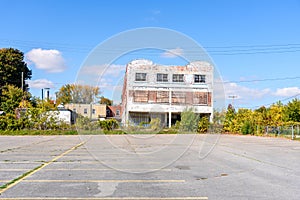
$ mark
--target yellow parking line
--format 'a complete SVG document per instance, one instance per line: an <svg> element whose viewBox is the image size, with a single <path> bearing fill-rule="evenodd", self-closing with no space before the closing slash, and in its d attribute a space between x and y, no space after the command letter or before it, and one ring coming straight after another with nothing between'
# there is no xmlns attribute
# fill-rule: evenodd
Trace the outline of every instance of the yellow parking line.
<svg viewBox="0 0 300 200"><path fill-rule="evenodd" d="M23 180L23 182L28 182L33 183L31 182L46 183L53 182L58 183L62 183L67 182L65 183L74 182L82 183L91 182L95 183L104 182L111 182L128 183L182 183L186 181L184 180L164 180L156 179L152 180L142 179L137 179L121 180L123 179L117 180L109 180L105 179L101 180L34 180L26 179L28 180Z"/></svg>
<svg viewBox="0 0 300 200"><path fill-rule="evenodd" d="M4 192L10 188L16 185L28 177L32 175L45 167L50 164L54 162L65 155L76 149L81 146L86 142L84 141L72 147L66 151L49 161L44 163L41 165L37 167L32 170L29 171L23 175L22 174L19 178L15 178L17 179L11 181L11 183L8 183L5 188L0 189L0 194Z"/></svg>

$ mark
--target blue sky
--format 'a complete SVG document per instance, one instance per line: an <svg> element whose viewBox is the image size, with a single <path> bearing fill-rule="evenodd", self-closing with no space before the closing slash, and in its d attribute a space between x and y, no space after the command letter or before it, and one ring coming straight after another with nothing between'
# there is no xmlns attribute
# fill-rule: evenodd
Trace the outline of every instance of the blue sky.
<svg viewBox="0 0 300 200"><path fill-rule="evenodd" d="M234 101L235 107L255 108L281 100L285 103L293 96L300 94L300 73L298 73L300 57L300 0L294 0L250 0L246 1L232 0L216 0L174 1L169 0L161 1L157 0L145 1L132 0L124 1L42 0L30 0L22 1L0 0L0 16L2 20L0 35L0 47L10 47L17 48L25 53L28 65L33 72L33 76L30 82L32 93L37 96L41 96L41 87L51 87L52 96L62 85L74 82L82 64L89 54L96 46L114 35L127 30L145 27L158 27L172 29L182 33L192 38L206 49L222 76L226 93L227 104L233 101L227 97L233 95L238 96ZM180 58L172 57L153 57L151 51L136 52L138 58L153 58L156 62L173 65L181 64ZM126 59L119 59L115 64L116 73L122 72L122 66ZM108 84L102 90L104 95L109 95L106 90L110 90ZM183 55L186 52L180 52L180 47L174 47Z"/></svg>

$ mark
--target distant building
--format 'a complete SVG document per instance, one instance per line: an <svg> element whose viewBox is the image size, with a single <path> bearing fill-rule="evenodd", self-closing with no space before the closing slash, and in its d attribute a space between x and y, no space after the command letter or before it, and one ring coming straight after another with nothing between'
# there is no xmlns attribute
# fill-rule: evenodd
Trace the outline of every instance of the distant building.
<svg viewBox="0 0 300 200"><path fill-rule="evenodd" d="M75 113L72 112L72 110L63 108L58 108L58 110L52 111L48 111L49 116L52 116L56 118L58 123L60 122L64 122L68 124L70 124L70 125L75 123Z"/></svg>
<svg viewBox="0 0 300 200"><path fill-rule="evenodd" d="M71 110L77 114L79 114L85 117L87 117L91 119L92 120L104 120L106 117L106 105L104 104L65 104L64 107Z"/></svg>
<svg viewBox="0 0 300 200"><path fill-rule="evenodd" d="M71 125L75 123L75 117L76 117L74 112L72 112L72 110L64 108L63 106L59 106L58 105L57 110L52 110L46 111L46 112L41 114L41 116L48 116L48 120L49 119L52 117L58 123L63 122ZM25 115L26 113L30 108L18 108L15 110L16 118L18 118L19 120L20 117ZM32 116L28 115L29 118Z"/></svg>
<svg viewBox="0 0 300 200"><path fill-rule="evenodd" d="M125 124L131 123L136 124L143 122L149 123L152 118L160 118L161 122L166 126L170 126L180 119L180 113L185 109L190 107L199 115L209 117L212 121L213 111L213 103L212 99L213 95L213 67L210 63L202 61L192 62L185 66L167 66L155 64L151 61L147 60L135 60L127 64L122 93L122 107L121 111L122 115L122 123Z"/></svg>
<svg viewBox="0 0 300 200"><path fill-rule="evenodd" d="M116 105L114 106L107 106L106 113L106 118L112 118L116 119L116 120L121 122L121 115L122 117L121 109L122 109L121 105Z"/></svg>

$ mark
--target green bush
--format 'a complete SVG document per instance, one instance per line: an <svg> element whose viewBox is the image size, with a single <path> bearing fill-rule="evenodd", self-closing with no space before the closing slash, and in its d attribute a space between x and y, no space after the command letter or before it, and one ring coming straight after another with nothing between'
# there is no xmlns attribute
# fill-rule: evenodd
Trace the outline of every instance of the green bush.
<svg viewBox="0 0 300 200"><path fill-rule="evenodd" d="M0 135L76 135L78 134L76 130L30 130L25 129L21 130L10 130L0 131Z"/></svg>
<svg viewBox="0 0 300 200"><path fill-rule="evenodd" d="M121 130L103 130L103 133L107 135L118 135L125 134L125 132Z"/></svg>
<svg viewBox="0 0 300 200"><path fill-rule="evenodd" d="M99 121L99 124L101 128L102 129L106 131L107 131L119 128L119 124L118 124L117 120L113 119L109 119L107 120Z"/></svg>
<svg viewBox="0 0 300 200"><path fill-rule="evenodd" d="M151 129L155 131L160 130L161 126L161 120L158 118L153 118L155 119L151 119L150 126Z"/></svg>
<svg viewBox="0 0 300 200"><path fill-rule="evenodd" d="M202 133L206 133L208 130L210 123L209 125L209 121L207 117L203 117L199 120L197 132Z"/></svg>
<svg viewBox="0 0 300 200"><path fill-rule="evenodd" d="M246 135L247 134L253 134L254 133L254 129L252 125L249 121L245 121L242 126L241 129L242 134Z"/></svg>
<svg viewBox="0 0 300 200"><path fill-rule="evenodd" d="M181 113L181 117L180 128L181 129L184 131L192 132L197 131L198 124L199 118L199 116L195 114L191 108L190 109L186 109Z"/></svg>

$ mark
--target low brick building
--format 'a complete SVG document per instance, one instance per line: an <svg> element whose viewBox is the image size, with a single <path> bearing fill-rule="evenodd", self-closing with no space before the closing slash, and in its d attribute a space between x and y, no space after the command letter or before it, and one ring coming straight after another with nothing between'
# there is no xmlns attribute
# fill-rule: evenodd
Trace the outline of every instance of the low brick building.
<svg viewBox="0 0 300 200"><path fill-rule="evenodd" d="M82 116L90 118L92 120L96 120L100 119L101 120L106 118L106 105L104 104L76 104L70 103L72 104L67 104L63 106L67 109L68 109L72 110L74 113L82 115Z"/></svg>
<svg viewBox="0 0 300 200"><path fill-rule="evenodd" d="M107 106L106 111L106 117L107 119L112 118L113 118L121 122L121 114L122 116L121 109L121 105L116 105L112 106Z"/></svg>

